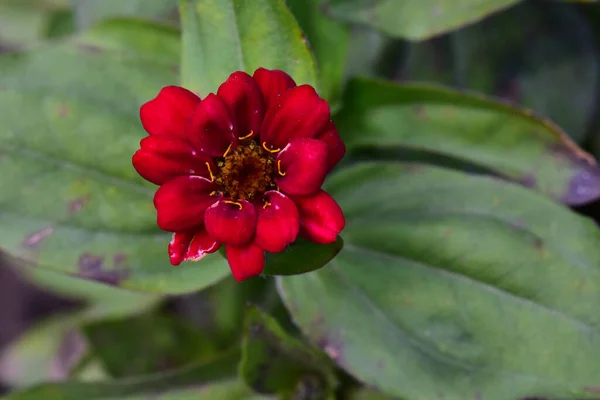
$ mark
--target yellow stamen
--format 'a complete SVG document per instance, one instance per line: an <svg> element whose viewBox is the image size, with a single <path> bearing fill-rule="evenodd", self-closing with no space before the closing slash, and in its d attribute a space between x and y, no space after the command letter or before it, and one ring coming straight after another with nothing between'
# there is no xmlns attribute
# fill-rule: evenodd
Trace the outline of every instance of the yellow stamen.
<svg viewBox="0 0 600 400"><path fill-rule="evenodd" d="M269 206L271 206L271 203L267 201L266 200L263 206L263 209L265 209Z"/></svg>
<svg viewBox="0 0 600 400"><path fill-rule="evenodd" d="M226 157L227 155L230 151L232 147L233 143L230 143L227 149L223 155L223 157Z"/></svg>
<svg viewBox="0 0 600 400"><path fill-rule="evenodd" d="M227 204L232 204L238 206L241 211L243 209L243 205L239 202L232 201L228 200L223 201Z"/></svg>
<svg viewBox="0 0 600 400"><path fill-rule="evenodd" d="M281 169L281 160L277 160L277 167L279 175L284 176L286 175L286 172L282 172Z"/></svg>
<svg viewBox="0 0 600 400"><path fill-rule="evenodd" d="M211 181L215 182L214 181L215 179L213 174L211 170L210 164L209 162L205 162L206 165L210 176Z"/></svg>
<svg viewBox="0 0 600 400"><path fill-rule="evenodd" d="M243 140L248 138L252 136L254 133L252 129L249 134L242 137L239 137L239 140Z"/></svg>
<svg viewBox="0 0 600 400"><path fill-rule="evenodd" d="M212 191L209 195L210 197L211 195L211 197L216 195L217 193L217 191Z"/></svg>
<svg viewBox="0 0 600 400"><path fill-rule="evenodd" d="M265 150L271 153L276 153L280 151L282 150L280 148L272 149L267 148L266 142L263 142L262 145Z"/></svg>

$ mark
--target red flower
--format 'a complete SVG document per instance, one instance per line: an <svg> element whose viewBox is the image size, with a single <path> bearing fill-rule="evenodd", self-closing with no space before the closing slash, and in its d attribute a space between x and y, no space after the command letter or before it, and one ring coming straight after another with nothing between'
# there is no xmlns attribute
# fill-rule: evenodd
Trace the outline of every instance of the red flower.
<svg viewBox="0 0 600 400"><path fill-rule="evenodd" d="M156 98L144 104L140 111L141 121L149 136L141 140L141 148L133 157L133 165L142 177L160 186L154 198L159 228L175 233L168 249L171 263L176 266L185 260L195 261L217 250L224 244L229 265L236 280L240 281L259 274L264 270L265 252L280 252L300 234L316 243L333 243L345 224L343 212L333 198L321 189L325 176L343 157L345 148L330 117L329 105L308 85L297 86L291 77L282 71L259 68L252 76L242 72L234 72L219 88L216 94L210 94L202 100L188 90L173 86L163 88Z"/></svg>

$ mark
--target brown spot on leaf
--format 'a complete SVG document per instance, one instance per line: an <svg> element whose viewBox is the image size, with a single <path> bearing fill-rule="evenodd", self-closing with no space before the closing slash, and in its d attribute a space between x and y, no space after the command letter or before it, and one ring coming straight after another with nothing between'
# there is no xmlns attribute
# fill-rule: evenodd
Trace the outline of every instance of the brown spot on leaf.
<svg viewBox="0 0 600 400"><path fill-rule="evenodd" d="M104 257L88 253L83 253L79 259L78 264L80 272L79 275L81 278L93 280L111 285L118 285L122 279L125 279L128 275L127 269L123 268L108 270L104 269Z"/></svg>
<svg viewBox="0 0 600 400"><path fill-rule="evenodd" d="M53 226L48 226L41 230L32 234L24 239L22 243L23 246L29 248L34 248L44 239L53 233Z"/></svg>
<svg viewBox="0 0 600 400"><path fill-rule="evenodd" d="M600 394L600 387L598 387L586 386L585 388L584 386L584 391L591 393Z"/></svg>
<svg viewBox="0 0 600 400"><path fill-rule="evenodd" d="M113 259L113 263L114 267L118 269L125 268L127 265L127 261L128 257L127 254L123 253L118 253L114 255Z"/></svg>
<svg viewBox="0 0 600 400"><path fill-rule="evenodd" d="M518 182L522 185L529 188L533 188L536 186L537 182L536 177L530 174L525 174L520 178Z"/></svg>
<svg viewBox="0 0 600 400"><path fill-rule="evenodd" d="M65 118L69 116L70 114L70 108L66 105L62 105L59 110L59 116L63 118Z"/></svg>
<svg viewBox="0 0 600 400"><path fill-rule="evenodd" d="M78 213L89 201L90 200L90 196L86 196L84 197L80 197L69 202L68 205L68 213L71 215Z"/></svg>
<svg viewBox="0 0 600 400"><path fill-rule="evenodd" d="M600 168L596 167L584 166L570 179L567 189L562 196L561 201L567 205L576 206L587 204L600 198Z"/></svg>
<svg viewBox="0 0 600 400"><path fill-rule="evenodd" d="M417 105L413 106L413 111L418 118L420 119L424 119L426 118L426 114L425 107L421 105Z"/></svg>
<svg viewBox="0 0 600 400"><path fill-rule="evenodd" d="M95 45L84 43L83 43L79 45L79 48L89 53L96 54L102 53L104 50L100 47Z"/></svg>
<svg viewBox="0 0 600 400"><path fill-rule="evenodd" d="M57 355L52 363L50 372L52 380L61 381L69 377L71 371L79 362L85 354L87 350L87 345L81 334L76 330L74 329L67 332L60 343Z"/></svg>
<svg viewBox="0 0 600 400"><path fill-rule="evenodd" d="M104 260L103 256L94 255L89 253L85 253L80 256L78 264L81 271L93 271L97 270L102 269Z"/></svg>
<svg viewBox="0 0 600 400"><path fill-rule="evenodd" d="M341 345L327 338L323 338L317 342L318 347L319 347L326 353L327 353L330 358L337 362L341 362L342 352Z"/></svg>

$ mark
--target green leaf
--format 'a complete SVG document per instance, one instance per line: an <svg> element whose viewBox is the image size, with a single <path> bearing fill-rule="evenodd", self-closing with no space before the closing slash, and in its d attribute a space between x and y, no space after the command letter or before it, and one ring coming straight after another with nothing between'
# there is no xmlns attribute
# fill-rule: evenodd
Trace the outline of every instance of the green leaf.
<svg viewBox="0 0 600 400"><path fill-rule="evenodd" d="M183 49L181 70L183 86L200 94L204 97L210 92L215 92L233 71L245 71L251 74L259 67L284 70L294 78L299 85L305 83L317 87L317 82L314 60L306 45L300 30L293 17L282 0L180 0L180 7L182 26L182 43Z"/></svg>
<svg viewBox="0 0 600 400"><path fill-rule="evenodd" d="M195 361L206 360L213 358L217 355L218 349L207 334L176 317L153 313L133 317L92 322L82 328L93 353L101 361L108 373L115 377L123 377L154 373L166 369L181 367Z"/></svg>
<svg viewBox="0 0 600 400"><path fill-rule="evenodd" d="M319 6L321 0L286 0L285 2L296 19L300 27L308 39L309 45L315 55L317 62L320 87L322 96L331 103L335 103L339 99L346 61L348 56L350 33L348 27L325 16Z"/></svg>
<svg viewBox="0 0 600 400"><path fill-rule="evenodd" d="M357 79L352 81L345 96L344 107L335 118L342 136L351 151L366 147L381 150L398 147L451 157L474 164L503 177L513 180L570 205L579 205L600 198L600 171L594 159L571 142L555 124L536 116L529 110L522 110L478 96L460 93L446 88L418 84L400 85L369 79Z"/></svg>
<svg viewBox="0 0 600 400"><path fill-rule="evenodd" d="M370 163L343 170L331 177L327 189L338 201L345 213L347 226L344 232L345 247L328 267L306 275L278 278L280 292L295 321L308 337L322 348L342 367L361 381L390 395L413 399L473 399L506 400L532 397L570 399L596 398L600 382L600 314L596 311L600 300L600 231L595 223L544 197L516 185L495 179L416 164Z"/></svg>
<svg viewBox="0 0 600 400"><path fill-rule="evenodd" d="M260 393L282 395L286 398L323 399L329 396L335 388L337 383L331 363L325 355L295 339L288 335L280 326L274 318L254 307L249 307L246 314L244 328L244 336L242 346L242 360L240 366L240 374L246 383Z"/></svg>
<svg viewBox="0 0 600 400"><path fill-rule="evenodd" d="M42 268L81 278L93 280L130 289L161 293L183 293L205 288L230 274L225 260L216 253L199 262L173 268L168 261L167 245L172 236L158 229L152 199L156 187L145 182L132 167L131 158L145 134L139 121L139 106L154 97L163 86L176 83L178 79L179 35L176 31L149 23L121 20L105 24L85 35L43 47L34 52L0 56L0 170L0 247L15 258Z"/></svg>
<svg viewBox="0 0 600 400"><path fill-rule="evenodd" d="M29 386L52 380L62 380L67 379L80 360L88 354L88 346L85 339L77 329L80 319L79 314L57 315L37 325L23 335L15 342L2 351L0 358L0 380L10 386L19 387Z"/></svg>
<svg viewBox="0 0 600 400"><path fill-rule="evenodd" d="M392 36L415 40L423 40L447 31L453 30L482 19L488 15L517 4L520 0L455 0L451 2L444 0L382 0L376 1L354 0L326 0L324 6L331 16L350 22L365 24L382 31Z"/></svg>
<svg viewBox="0 0 600 400"><path fill-rule="evenodd" d="M323 267L339 253L343 246L343 241L341 237L338 237L336 242L328 245L318 244L314 243L302 238L299 238L282 252L278 253L267 253L266 264L264 274L269 275L294 275L306 273Z"/></svg>
<svg viewBox="0 0 600 400"><path fill-rule="evenodd" d="M188 367L159 374L141 376L134 379L118 380L107 382L88 382L69 381L62 383L55 383L43 384L20 392L16 392L2 398L4 400L98 400L112 400L117 399L128 400L147 399L149 395L167 395L159 398L180 399L197 399L201 394L208 393L216 395L208 398L217 398L225 400L242 400L250 397L249 390L237 381L230 381L229 377L234 375L239 353L233 352L207 363L199 363Z"/></svg>
<svg viewBox="0 0 600 400"><path fill-rule="evenodd" d="M390 397L379 392L372 390L363 388L358 390L354 391L349 394L349 399L352 400L400 400L396 397Z"/></svg>
<svg viewBox="0 0 600 400"><path fill-rule="evenodd" d="M413 81L432 81L494 95L532 109L557 123L580 144L588 131L596 110L595 100L598 78L599 62L593 37L586 14L563 2L549 2L541 3L524 2L507 11L492 16L484 21L451 33L447 36L409 45L408 58L401 75Z"/></svg>
<svg viewBox="0 0 600 400"><path fill-rule="evenodd" d="M46 28L45 36L48 38L57 38L67 36L74 32L74 27L73 14L71 10L59 10L52 13L49 18Z"/></svg>
<svg viewBox="0 0 600 400"><path fill-rule="evenodd" d="M57 15L67 12L68 0L2 0L0 3L0 48L7 47L30 45L38 42L46 37L46 31Z"/></svg>
<svg viewBox="0 0 600 400"><path fill-rule="evenodd" d="M79 30L86 29L107 18L131 16L136 17L161 20L165 18L170 11L176 11L177 4L177 0L129 0L125 1L121 0L73 0L74 4L75 21Z"/></svg>
<svg viewBox="0 0 600 400"><path fill-rule="evenodd" d="M25 270L27 278L38 286L68 298L84 301L89 304L86 308L67 314L60 314L39 323L25 333L3 350L0 356L0 378L6 383L12 386L27 386L49 380L65 379L71 374L81 360L89 355L89 342L80 332L80 325L107 318L125 318L142 312L157 304L159 296L126 291L95 282L58 273L51 270L29 267Z"/></svg>

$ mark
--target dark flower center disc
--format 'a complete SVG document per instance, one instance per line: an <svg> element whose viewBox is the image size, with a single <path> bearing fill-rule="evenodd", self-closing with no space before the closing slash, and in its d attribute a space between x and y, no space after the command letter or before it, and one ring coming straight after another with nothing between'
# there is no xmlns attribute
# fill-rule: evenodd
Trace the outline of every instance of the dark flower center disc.
<svg viewBox="0 0 600 400"><path fill-rule="evenodd" d="M257 197L269 190L277 188L273 180L273 176L275 169L275 161L272 155L255 142L252 141L238 145L235 149L230 151L221 159L217 161L218 170L214 180L221 188L224 195L233 199L252 201Z"/></svg>

